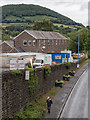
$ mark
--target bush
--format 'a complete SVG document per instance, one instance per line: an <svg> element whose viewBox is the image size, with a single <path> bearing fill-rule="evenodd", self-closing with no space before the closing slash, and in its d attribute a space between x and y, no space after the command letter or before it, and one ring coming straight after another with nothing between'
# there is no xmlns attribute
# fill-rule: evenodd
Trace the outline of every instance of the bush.
<svg viewBox="0 0 90 120"><path fill-rule="evenodd" d="M66 62L68 63L65 63L66 68L69 69L71 67L71 63L70 62Z"/></svg>
<svg viewBox="0 0 90 120"><path fill-rule="evenodd" d="M20 70L13 70L13 73L17 75L22 75L22 71Z"/></svg>
<svg viewBox="0 0 90 120"><path fill-rule="evenodd" d="M42 67L45 71L45 75L49 75L51 72L51 67L47 65L46 65Z"/></svg>

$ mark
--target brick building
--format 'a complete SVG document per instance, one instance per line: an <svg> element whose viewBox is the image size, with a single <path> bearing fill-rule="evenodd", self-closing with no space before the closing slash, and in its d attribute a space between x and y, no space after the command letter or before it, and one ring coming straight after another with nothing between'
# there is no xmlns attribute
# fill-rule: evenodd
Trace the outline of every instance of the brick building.
<svg viewBox="0 0 90 120"><path fill-rule="evenodd" d="M13 53L26 52L20 47L14 47L14 41L12 40L8 40L10 41L4 41L0 43L0 53Z"/></svg>
<svg viewBox="0 0 90 120"><path fill-rule="evenodd" d="M65 49L68 49L68 39L60 34L61 33L56 32L52 32L38 31L25 30L22 32L14 38L14 47L19 47L17 48L21 47L24 51L29 52L39 52L48 53L52 53L56 52L57 53L61 53L59 52Z"/></svg>

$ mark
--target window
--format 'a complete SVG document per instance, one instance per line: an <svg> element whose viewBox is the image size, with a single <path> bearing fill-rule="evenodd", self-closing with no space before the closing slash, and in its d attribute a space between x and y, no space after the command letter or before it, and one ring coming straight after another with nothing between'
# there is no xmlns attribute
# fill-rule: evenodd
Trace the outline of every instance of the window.
<svg viewBox="0 0 90 120"><path fill-rule="evenodd" d="M56 41L56 46L57 44L57 39Z"/></svg>
<svg viewBox="0 0 90 120"><path fill-rule="evenodd" d="M62 45L64 45L64 40L62 40Z"/></svg>
<svg viewBox="0 0 90 120"><path fill-rule="evenodd" d="M41 41L39 39L39 47L41 45Z"/></svg>
<svg viewBox="0 0 90 120"><path fill-rule="evenodd" d="M61 45L61 41L59 39L59 45Z"/></svg>
<svg viewBox="0 0 90 120"><path fill-rule="evenodd" d="M43 40L43 44L45 47L45 40Z"/></svg>
<svg viewBox="0 0 90 120"><path fill-rule="evenodd" d="M36 42L37 41L33 40L33 46L35 46Z"/></svg>
<svg viewBox="0 0 90 120"><path fill-rule="evenodd" d="M27 46L27 40L24 40L23 43L24 46Z"/></svg>
<svg viewBox="0 0 90 120"><path fill-rule="evenodd" d="M48 40L48 45L50 45L50 40Z"/></svg>
<svg viewBox="0 0 90 120"><path fill-rule="evenodd" d="M54 45L54 40L52 40L52 45Z"/></svg>
<svg viewBox="0 0 90 120"><path fill-rule="evenodd" d="M29 40L28 43L29 46L31 46L31 40Z"/></svg>

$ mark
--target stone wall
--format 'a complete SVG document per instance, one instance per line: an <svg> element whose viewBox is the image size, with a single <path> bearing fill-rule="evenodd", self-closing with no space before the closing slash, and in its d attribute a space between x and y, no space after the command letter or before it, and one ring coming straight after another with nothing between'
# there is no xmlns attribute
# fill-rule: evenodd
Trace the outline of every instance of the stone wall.
<svg viewBox="0 0 90 120"><path fill-rule="evenodd" d="M22 75L18 75L14 74L10 71L7 72L2 72L2 104L3 114L3 118L7 118L8 117L13 116L18 112L25 107L26 104L30 102L30 99L28 85L28 81L25 80L25 72L24 70ZM62 78L63 74L68 73L69 70L72 69L75 70L76 68L76 64L74 63L73 62L70 68L70 69L66 69L65 65L64 64L51 66L51 71L52 71L50 75L49 76L45 76L44 74L44 70L40 69L42 68L37 69L37 74L39 83L38 86L38 90L37 97L39 98L44 94L48 92L55 84L55 80L58 79L62 80Z"/></svg>

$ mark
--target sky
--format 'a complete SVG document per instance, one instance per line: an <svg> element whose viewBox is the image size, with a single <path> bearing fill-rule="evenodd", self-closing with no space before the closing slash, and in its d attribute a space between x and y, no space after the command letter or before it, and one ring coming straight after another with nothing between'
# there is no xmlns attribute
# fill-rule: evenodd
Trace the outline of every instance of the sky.
<svg viewBox="0 0 90 120"><path fill-rule="evenodd" d="M6 5L9 4L23 4L21 3L26 4L31 4L38 5L48 8L57 12L63 15L68 17L76 22L82 23L83 25L87 26L88 24L88 14L89 16L88 11L88 3L90 0L0 0L0 6Z"/></svg>

